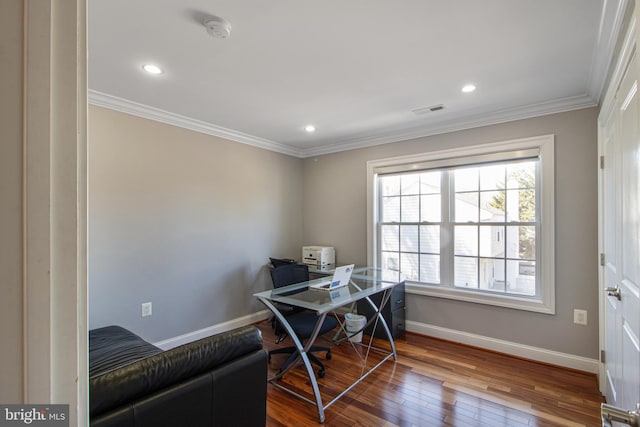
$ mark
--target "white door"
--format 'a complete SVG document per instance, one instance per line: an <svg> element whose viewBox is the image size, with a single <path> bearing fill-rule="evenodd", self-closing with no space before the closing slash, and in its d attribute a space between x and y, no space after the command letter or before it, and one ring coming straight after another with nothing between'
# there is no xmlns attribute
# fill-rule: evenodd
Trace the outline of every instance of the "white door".
<svg viewBox="0 0 640 427"><path fill-rule="evenodd" d="M634 50L616 94L615 103L601 129L601 152L604 156L601 185L601 225L604 260L602 279L604 327L605 373L605 394L608 403L626 410L634 410L640 401L640 187L640 110L638 89L639 79L638 53Z"/></svg>
<svg viewBox="0 0 640 427"><path fill-rule="evenodd" d="M619 261L620 226L621 222L619 162L620 150L617 130L619 105L615 105L604 126L602 147L601 151L604 155L604 167L602 171L602 185L601 194L602 212L601 225L603 229L604 269L602 278L603 282L602 289L617 288L621 281L618 265ZM621 387L621 352L616 350L619 337L616 331L616 325L620 324L619 313L619 302L616 297L606 297L604 301L605 355L605 374L606 384L605 395L608 403L617 405L618 391Z"/></svg>

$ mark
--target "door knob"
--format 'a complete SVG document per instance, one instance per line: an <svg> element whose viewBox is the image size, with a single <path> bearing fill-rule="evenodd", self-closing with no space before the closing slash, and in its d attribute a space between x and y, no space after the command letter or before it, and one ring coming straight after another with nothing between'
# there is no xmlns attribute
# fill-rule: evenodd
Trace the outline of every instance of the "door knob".
<svg viewBox="0 0 640 427"><path fill-rule="evenodd" d="M606 292L608 296L612 296L616 297L619 300L621 300L621 296L620 289L617 287L609 287L605 288L605 292Z"/></svg>
<svg viewBox="0 0 640 427"><path fill-rule="evenodd" d="M627 411L614 406L602 403L601 406L601 410L602 426L610 427L612 422L618 422L626 424L630 426L640 427L640 403L635 411Z"/></svg>

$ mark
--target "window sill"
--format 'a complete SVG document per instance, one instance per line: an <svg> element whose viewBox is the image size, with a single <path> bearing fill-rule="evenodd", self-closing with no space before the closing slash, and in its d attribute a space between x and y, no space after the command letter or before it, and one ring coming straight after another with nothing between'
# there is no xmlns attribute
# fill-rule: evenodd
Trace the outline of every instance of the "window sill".
<svg viewBox="0 0 640 427"><path fill-rule="evenodd" d="M405 292L409 294L422 295L488 305L496 306L520 310L536 312L546 314L555 314L555 304L551 298L544 299L533 297L529 298L513 296L495 295L459 289L443 288L438 286L413 283L409 281L405 281Z"/></svg>

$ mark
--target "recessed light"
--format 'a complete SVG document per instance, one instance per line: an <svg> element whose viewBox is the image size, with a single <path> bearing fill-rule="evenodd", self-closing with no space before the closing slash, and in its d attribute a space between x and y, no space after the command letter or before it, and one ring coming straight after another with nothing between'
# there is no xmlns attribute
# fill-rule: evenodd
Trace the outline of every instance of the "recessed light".
<svg viewBox="0 0 640 427"><path fill-rule="evenodd" d="M316 129L315 126L311 125L306 125L308 126L305 126L304 130L309 133L315 132Z"/></svg>
<svg viewBox="0 0 640 427"><path fill-rule="evenodd" d="M476 86L472 84L467 84L462 88L462 92L468 93L472 92L476 90Z"/></svg>
<svg viewBox="0 0 640 427"><path fill-rule="evenodd" d="M163 70L159 67L153 64L145 64L143 67L143 68L147 73L156 75L164 73L163 72Z"/></svg>

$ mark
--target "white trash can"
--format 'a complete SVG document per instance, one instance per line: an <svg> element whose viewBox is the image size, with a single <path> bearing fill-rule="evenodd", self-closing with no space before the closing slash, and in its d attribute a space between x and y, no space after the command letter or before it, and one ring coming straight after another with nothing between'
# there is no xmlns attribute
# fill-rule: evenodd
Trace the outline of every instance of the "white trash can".
<svg viewBox="0 0 640 427"><path fill-rule="evenodd" d="M353 342L358 343L362 342L362 332L358 333L352 337L350 335L354 333L363 329L366 324L367 320L365 316L352 313L346 313L345 316L345 325L347 333L347 336L350 336L349 341Z"/></svg>

